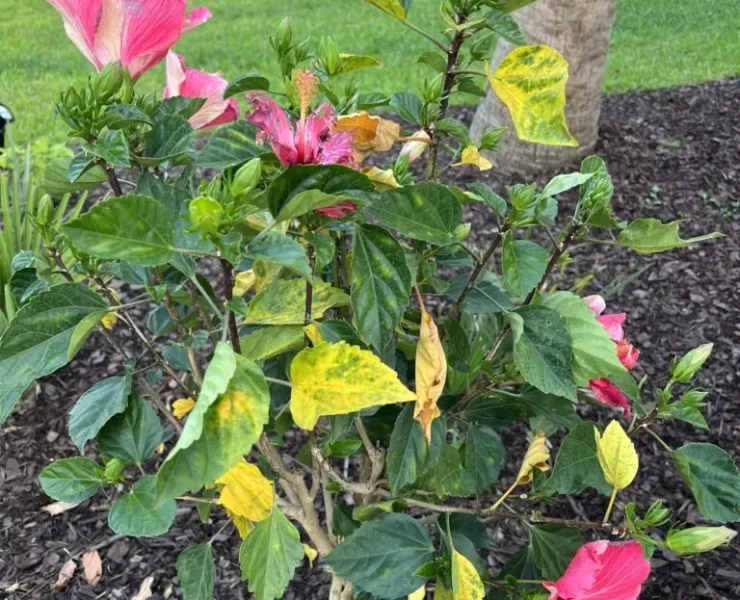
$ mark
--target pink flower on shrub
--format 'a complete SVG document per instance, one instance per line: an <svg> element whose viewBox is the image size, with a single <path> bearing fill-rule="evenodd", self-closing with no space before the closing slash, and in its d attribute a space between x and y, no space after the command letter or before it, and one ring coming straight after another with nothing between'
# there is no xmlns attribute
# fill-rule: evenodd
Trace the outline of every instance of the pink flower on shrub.
<svg viewBox="0 0 740 600"><path fill-rule="evenodd" d="M164 97L181 96L191 98L205 98L207 102L189 120L194 129L199 129L215 126L237 120L239 111L238 102L234 99L224 100L223 95L228 83L219 73L209 73L185 66L184 58L171 50L166 57L167 85L164 91Z"/></svg>
<svg viewBox="0 0 740 600"><path fill-rule="evenodd" d="M345 132L333 133L337 120L333 107L326 102L309 114L310 105L318 90L319 78L310 72L294 71L293 82L300 104L300 119L293 124L283 109L268 94L253 92L247 96L252 108L244 117L261 130L258 142L269 143L282 165L287 166L299 164L337 164L354 166L353 145L353 134ZM317 209L318 212L331 218L339 218L356 209L355 205L348 201L335 206Z"/></svg>
<svg viewBox="0 0 740 600"><path fill-rule="evenodd" d="M644 557L641 545L637 541L619 542L611 542L602 540L586 544L579 549L563 576L556 582L544 582L543 586L551 593L549 600L636 600L641 592L641 585L648 578L650 571L650 563Z"/></svg>
<svg viewBox="0 0 740 600"><path fill-rule="evenodd" d="M623 324L626 318L626 313L610 314L602 314L607 305L601 296L594 295L584 299L593 312L597 315L597 319L602 325L616 345L617 356L625 368L629 370L636 366L639 356L639 351L632 346L624 337ZM589 381L589 386L596 400L613 407L623 409L625 418L631 418L631 407L625 394L613 383L607 379L602 378Z"/></svg>
<svg viewBox="0 0 740 600"><path fill-rule="evenodd" d="M187 0L47 0L62 16L67 34L84 56L100 71L109 63L119 61L127 68L134 79L163 60L169 50L178 40L183 33L204 23L212 17L211 13L204 7L196 9L186 16Z"/></svg>

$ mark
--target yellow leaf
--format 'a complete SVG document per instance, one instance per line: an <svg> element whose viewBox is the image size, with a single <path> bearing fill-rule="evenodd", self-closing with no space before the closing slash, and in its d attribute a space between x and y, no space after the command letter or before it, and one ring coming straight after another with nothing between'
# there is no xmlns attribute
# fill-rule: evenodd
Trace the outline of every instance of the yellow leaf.
<svg viewBox="0 0 740 600"><path fill-rule="evenodd" d="M453 594L452 590L447 589L441 579L438 579L436 582L433 600L453 600Z"/></svg>
<svg viewBox="0 0 740 600"><path fill-rule="evenodd" d="M382 170L376 167L367 167L362 169L362 171L375 185L377 189L382 190L396 188L400 187L400 184L396 180L392 169Z"/></svg>
<svg viewBox="0 0 740 600"><path fill-rule="evenodd" d="M274 498L274 493L272 483L264 477L256 466L242 459L239 463L219 478L216 482L224 485L217 503L226 508L231 514L243 517L253 522L259 522L268 517L272 510Z"/></svg>
<svg viewBox="0 0 740 600"><path fill-rule="evenodd" d="M229 510L227 512L232 518L242 540L245 540L253 530L254 526L251 521L242 516L232 514Z"/></svg>
<svg viewBox="0 0 740 600"><path fill-rule="evenodd" d="M325 341L319 327L312 323L303 328L306 335L314 346L319 344L325 342Z"/></svg>
<svg viewBox="0 0 740 600"><path fill-rule="evenodd" d="M381 66L381 62L377 59L371 56L340 53L339 56L341 60L341 68L339 74L343 75L359 69Z"/></svg>
<svg viewBox="0 0 740 600"><path fill-rule="evenodd" d="M364 0L368 3L378 8L388 14L400 20L405 20L406 16L406 12L399 0Z"/></svg>
<svg viewBox="0 0 740 600"><path fill-rule="evenodd" d="M310 567L313 568L314 562L318 556L317 550L313 548L309 545L304 543L302 545L305 555L309 562Z"/></svg>
<svg viewBox="0 0 740 600"><path fill-rule="evenodd" d="M157 446L156 451L159 455L163 454L166 448L165 444L163 443L161 443Z"/></svg>
<svg viewBox="0 0 740 600"><path fill-rule="evenodd" d="M273 262L261 260L256 260L253 264L253 269L256 279L255 284L257 293L260 292L277 279L281 272L283 267Z"/></svg>
<svg viewBox="0 0 740 600"><path fill-rule="evenodd" d="M487 65L487 75L494 92L509 109L519 138L526 141L549 145L566 146L578 146L577 140L570 135L565 119L565 92L568 75L568 63L556 50L543 45L517 47L501 62L494 74Z"/></svg>
<svg viewBox="0 0 740 600"><path fill-rule="evenodd" d="M422 316L419 340L417 345L415 374L416 388L416 405L414 413L414 418L421 423L427 442L431 442L431 432L432 422L441 415L437 402L443 391L445 385L447 372L447 360L439 336L437 327L431 315L422 309Z"/></svg>
<svg viewBox="0 0 740 600"><path fill-rule="evenodd" d="M544 432L540 430L536 434L528 448L519 472L517 476L517 484L522 485L532 482L534 469L538 469L543 472L547 472L550 468L547 463L550 457L550 452L547 443L547 438Z"/></svg>
<svg viewBox="0 0 740 600"><path fill-rule="evenodd" d="M407 596L407 600L425 600L426 596L426 586L422 585L421 587Z"/></svg>
<svg viewBox="0 0 740 600"><path fill-rule="evenodd" d="M481 155L480 154L477 147L473 145L470 145L465 148L462 153L460 162L454 164L455 167L459 166L470 165L477 166L480 171L490 170L492 167L492 163Z"/></svg>
<svg viewBox="0 0 740 600"><path fill-rule="evenodd" d="M194 407L196 402L193 398L187 397L189 398L181 398L173 402L172 406L172 410L173 414L177 419L181 419L188 415Z"/></svg>
<svg viewBox="0 0 740 600"><path fill-rule="evenodd" d="M101 319L101 323L106 330L112 330L117 322L118 318L116 313L111 312L104 315Z"/></svg>
<svg viewBox="0 0 740 600"><path fill-rule="evenodd" d="M353 151L355 159L358 163L363 161L369 155L375 152L384 152L390 150L400 136L400 125L393 121L370 115L365 110L361 112L339 117L334 128L335 132L344 132L351 133L353 137Z"/></svg>
<svg viewBox="0 0 740 600"><path fill-rule="evenodd" d="M482 600L485 596L485 589L481 579L474 565L464 556L457 551L453 551L452 560L452 582L453 592L452 596L453 600Z"/></svg>
<svg viewBox="0 0 740 600"><path fill-rule="evenodd" d="M400 382L395 371L383 364L379 358L371 352L343 342L335 344L327 343L302 350L292 362L290 372L292 387L290 406L295 424L306 430L312 430L321 416L347 414L369 407L415 400L415 395Z"/></svg>
<svg viewBox="0 0 740 600"><path fill-rule="evenodd" d="M273 282L255 296L250 302L248 315L246 320L246 324L277 325L303 325L305 317L305 307L306 281L302 279L280 279ZM313 292L312 315L314 320L319 320L327 309L334 307L349 304L349 296L342 291L318 279L314 281Z"/></svg>
<svg viewBox="0 0 740 600"><path fill-rule="evenodd" d="M249 268L249 270L238 273L235 278L232 292L232 296L236 298L240 297L247 293L257 282L257 277L253 270Z"/></svg>
<svg viewBox="0 0 740 600"><path fill-rule="evenodd" d="M606 428L601 436L595 428L595 432L598 459L605 476L606 481L619 490L626 488L634 479L639 469L639 457L632 442L617 420L613 420Z"/></svg>

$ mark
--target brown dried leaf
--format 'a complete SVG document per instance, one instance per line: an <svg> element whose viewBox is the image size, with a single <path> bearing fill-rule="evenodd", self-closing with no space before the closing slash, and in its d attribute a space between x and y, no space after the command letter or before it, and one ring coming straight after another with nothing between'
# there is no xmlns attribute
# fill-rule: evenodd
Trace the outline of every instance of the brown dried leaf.
<svg viewBox="0 0 740 600"><path fill-rule="evenodd" d="M80 505L76 503L60 502L62 501L43 506L41 510L53 516L58 515L73 509Z"/></svg>
<svg viewBox="0 0 740 600"><path fill-rule="evenodd" d="M517 484L522 485L532 482L533 476L533 472L535 468L546 473L550 468L548 462L550 456L550 452L547 443L547 438L544 432L540 430L536 434L530 444L525 455L524 459L517 477Z"/></svg>
<svg viewBox="0 0 740 600"><path fill-rule="evenodd" d="M152 587L154 580L154 576L148 576L142 583L137 594L133 596L131 600L148 600L153 597Z"/></svg>
<svg viewBox="0 0 740 600"><path fill-rule="evenodd" d="M93 550L85 553L82 558L82 563L84 571L84 575L87 582L91 585L96 585L100 580L102 576L102 561L98 552Z"/></svg>
<svg viewBox="0 0 740 600"><path fill-rule="evenodd" d="M53 586L53 590L57 591L62 589L69 583L73 576L77 566L74 560L69 559L63 566L59 572L57 580Z"/></svg>
<svg viewBox="0 0 740 600"><path fill-rule="evenodd" d="M353 134L353 149L356 161L361 162L369 155L375 152L384 152L390 150L400 136L400 125L393 121L370 115L365 110L354 114L339 117L335 128L335 132L347 132Z"/></svg>

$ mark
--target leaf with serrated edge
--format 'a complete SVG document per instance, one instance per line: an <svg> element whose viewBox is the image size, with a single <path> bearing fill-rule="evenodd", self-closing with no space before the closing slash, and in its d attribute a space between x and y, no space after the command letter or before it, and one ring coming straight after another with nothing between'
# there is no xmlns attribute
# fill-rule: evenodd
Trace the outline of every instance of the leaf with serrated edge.
<svg viewBox="0 0 740 600"><path fill-rule="evenodd" d="M211 600L213 596L213 590L216 576L216 572L211 543L205 543L186 548L179 555L176 563L178 576L183 592L183 600Z"/></svg>
<svg viewBox="0 0 740 600"><path fill-rule="evenodd" d="M304 346L304 331L302 325L290 325L286 326L269 326L258 329L240 338L241 354L252 360L265 360L293 350L298 350Z"/></svg>
<svg viewBox="0 0 740 600"><path fill-rule="evenodd" d="M153 537L165 534L174 523L176 510L176 500L169 498L163 498L157 495L156 488L156 476L149 475L142 478L134 485L129 493L118 497L112 506L108 516L108 525L117 535L139 537Z"/></svg>
<svg viewBox="0 0 740 600"><path fill-rule="evenodd" d="M42 488L46 494L55 500L72 503L79 503L94 495L103 482L99 470L99 466L92 460L85 458L71 458L58 460L45 467L39 475L39 479Z"/></svg>
<svg viewBox="0 0 740 600"><path fill-rule="evenodd" d="M502 251L503 279L508 292L514 297L523 298L538 284L545 272L549 257L549 251L535 243L528 240L515 240L512 232L507 232L504 238Z"/></svg>
<svg viewBox="0 0 740 600"><path fill-rule="evenodd" d="M301 279L280 279L271 283L250 301L246 324L275 325L303 325L305 318L305 307L306 281ZM348 304L350 298L342 291L316 278L313 288L312 316L314 320L320 319L329 308Z"/></svg>
<svg viewBox="0 0 740 600"><path fill-rule="evenodd" d="M555 491L560 494L579 494L587 487L591 487L605 495L609 495L612 489L605 480L597 455L595 438L593 432L593 424L589 422L583 422L573 429L564 439L560 447L550 478L547 483L547 488Z"/></svg>
<svg viewBox="0 0 740 600"><path fill-rule="evenodd" d="M152 456L164 438L164 431L158 416L149 403L136 393L130 396L126 410L110 419L102 429L97 437L98 447L101 455L107 458L116 458L128 464L141 464Z"/></svg>
<svg viewBox="0 0 740 600"><path fill-rule="evenodd" d="M216 483L224 485L217 503L223 506L233 515L237 515L245 518L252 522L260 522L269 516L273 508L274 496L273 485L260 471L256 466L241 460L233 467L218 479Z"/></svg>
<svg viewBox="0 0 740 600"><path fill-rule="evenodd" d="M382 363L379 357L366 350L342 342L335 344L324 343L314 348L306 348L297 355L291 364L290 373L293 386L290 407L296 425L306 430L312 430L321 416L347 414L369 407L416 400L416 396L400 382L395 371Z"/></svg>
<svg viewBox="0 0 740 600"><path fill-rule="evenodd" d="M553 525L552 524L530 527L530 544L537 567L541 570L544 577L551 580L556 580L563 574L574 556L583 543L582 537L578 530L560 525Z"/></svg>
<svg viewBox="0 0 740 600"><path fill-rule="evenodd" d="M105 378L87 390L79 399L70 412L69 425L69 436L82 454L86 444L89 440L94 439L110 418L122 412L126 409L131 388L132 378L128 375L124 376Z"/></svg>
<svg viewBox="0 0 740 600"><path fill-rule="evenodd" d="M400 20L405 20L406 16L406 11L399 0L364 0L368 3L378 8L387 14Z"/></svg>
<svg viewBox="0 0 740 600"><path fill-rule="evenodd" d="M485 589L481 579L474 565L464 556L457 551L453 551L452 556L452 588L454 600L482 600L485 596Z"/></svg>
<svg viewBox="0 0 740 600"><path fill-rule="evenodd" d="M639 470L639 458L633 443L617 420L612 420L600 436L597 429L593 429L596 441L598 459L604 473L606 481L618 490L622 490L631 484Z"/></svg>
<svg viewBox="0 0 740 600"><path fill-rule="evenodd" d="M386 473L390 484L391 490L394 494L407 485L413 484L421 473L427 458L428 450L420 423L413 419L413 407L407 406L398 416L392 433L386 459Z"/></svg>
<svg viewBox="0 0 740 600"><path fill-rule="evenodd" d="M684 240L680 238L678 233L680 222L662 223L659 219L638 219L630 222L628 226L620 232L617 241L617 245L630 248L640 254L650 254L663 252L679 248L684 248L693 244L721 237L724 235L716 232Z"/></svg>

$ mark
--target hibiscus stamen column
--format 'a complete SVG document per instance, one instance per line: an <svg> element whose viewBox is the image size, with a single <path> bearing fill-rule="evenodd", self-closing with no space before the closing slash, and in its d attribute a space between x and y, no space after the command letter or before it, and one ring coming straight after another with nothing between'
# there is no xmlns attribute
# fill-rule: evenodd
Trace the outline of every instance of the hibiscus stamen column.
<svg viewBox="0 0 740 600"><path fill-rule="evenodd" d="M309 162L306 155L309 150L307 146L306 133L306 125L308 113L312 102L318 92L319 80L316 75L308 71L297 70L293 72L293 85L299 101L300 113L300 119L298 125L298 137L297 144L298 164Z"/></svg>

